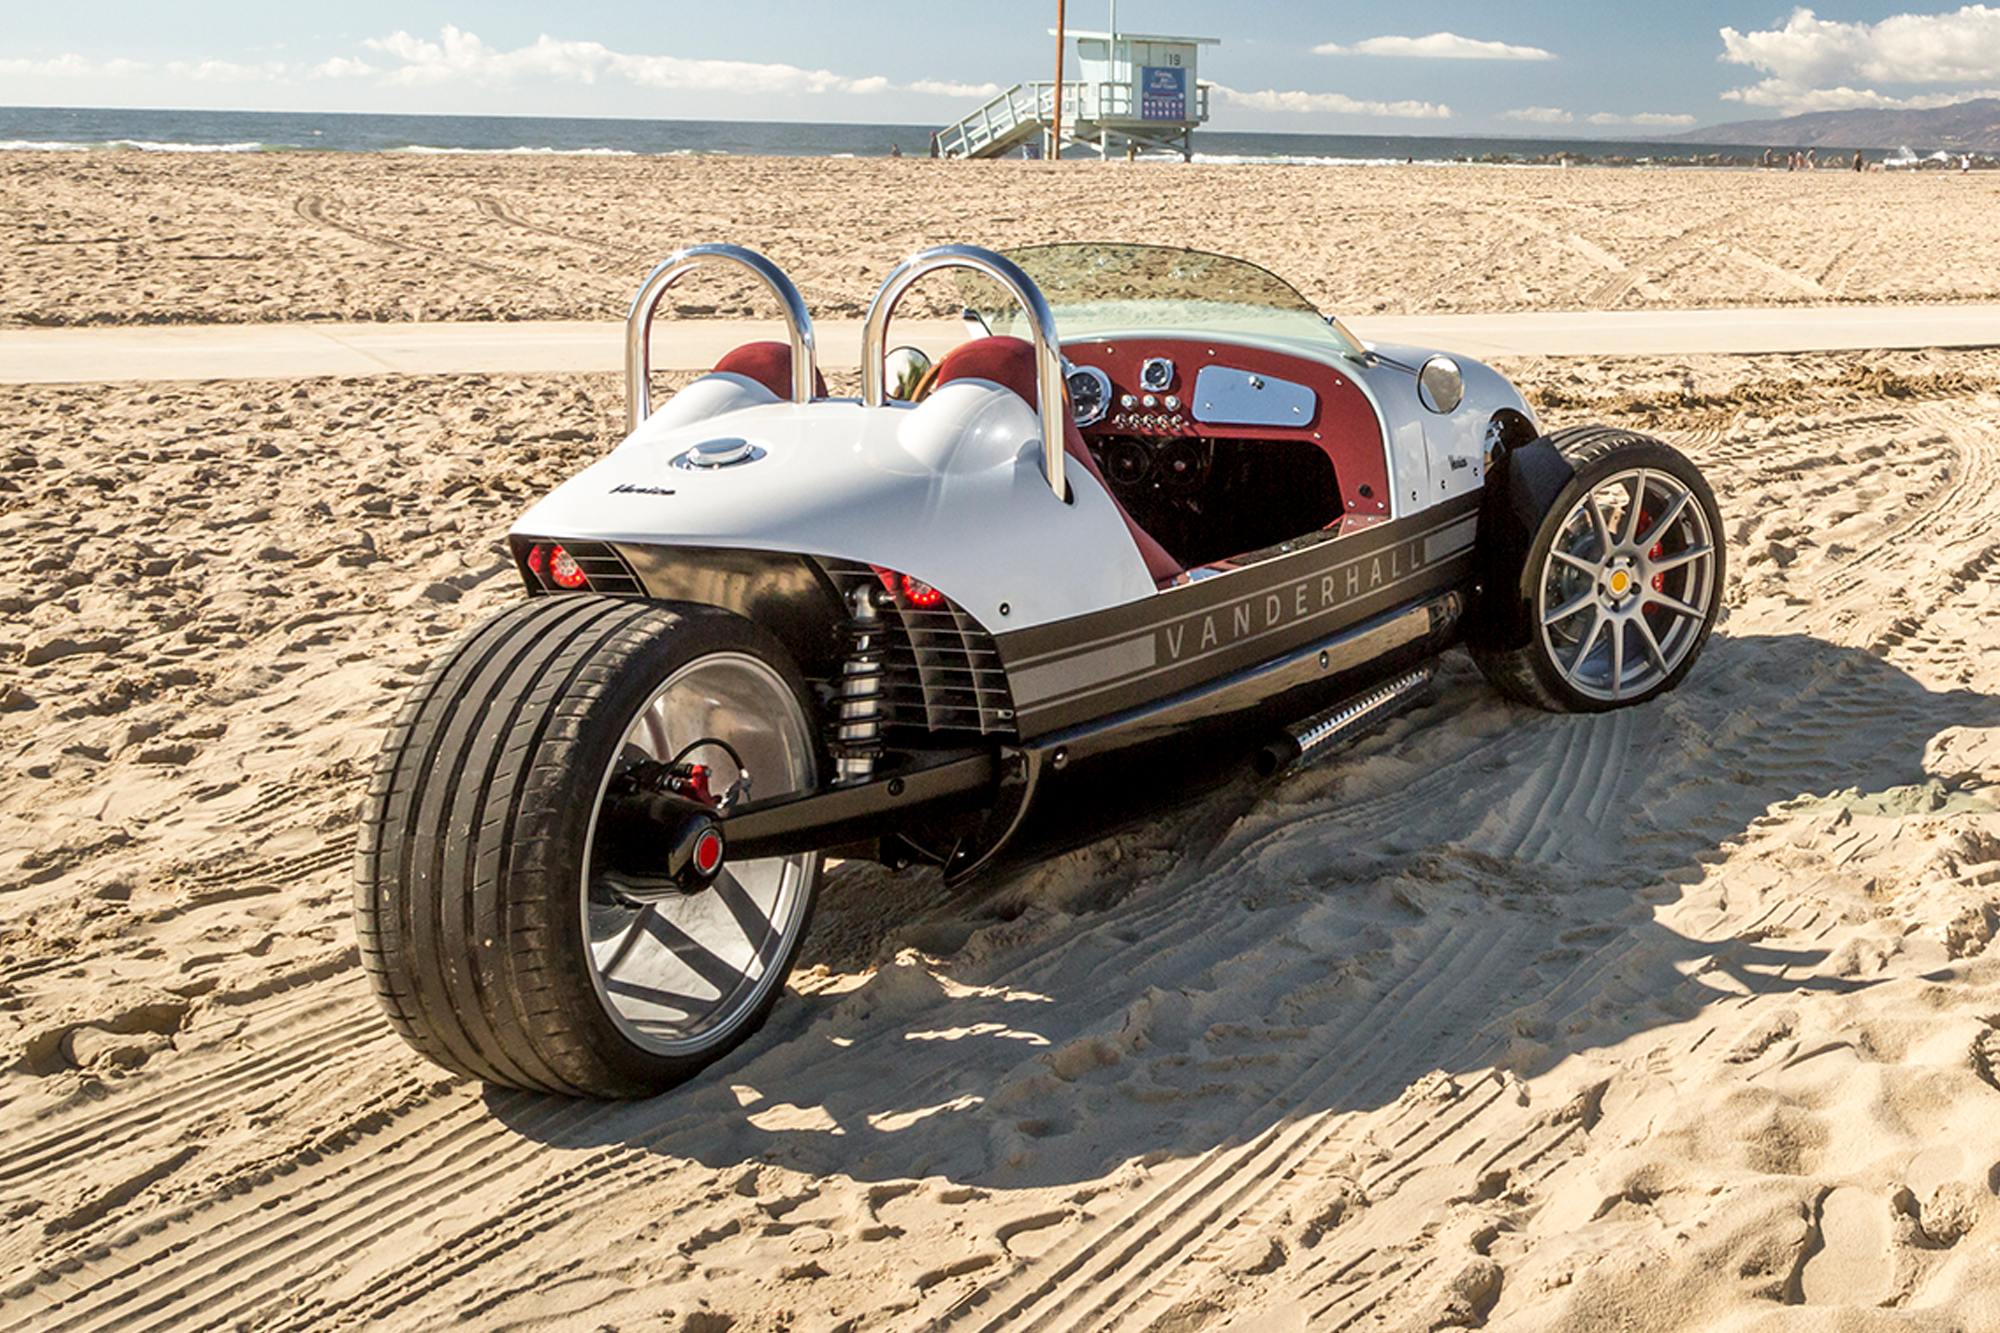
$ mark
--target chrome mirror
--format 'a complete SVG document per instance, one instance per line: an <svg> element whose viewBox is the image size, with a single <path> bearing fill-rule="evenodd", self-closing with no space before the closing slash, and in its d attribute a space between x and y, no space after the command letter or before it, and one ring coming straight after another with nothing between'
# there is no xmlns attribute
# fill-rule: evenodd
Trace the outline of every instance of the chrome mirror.
<svg viewBox="0 0 2000 1333"><path fill-rule="evenodd" d="M1459 366L1449 357L1437 354L1426 361L1420 371L1418 385L1420 399L1425 407L1434 413L1448 414L1454 411L1463 399L1464 389L1463 377Z"/></svg>
<svg viewBox="0 0 2000 1333"><path fill-rule="evenodd" d="M931 358L920 349L910 346L898 346L887 353L885 364L885 381L888 387L888 397L893 400L912 401L918 387L933 365Z"/></svg>

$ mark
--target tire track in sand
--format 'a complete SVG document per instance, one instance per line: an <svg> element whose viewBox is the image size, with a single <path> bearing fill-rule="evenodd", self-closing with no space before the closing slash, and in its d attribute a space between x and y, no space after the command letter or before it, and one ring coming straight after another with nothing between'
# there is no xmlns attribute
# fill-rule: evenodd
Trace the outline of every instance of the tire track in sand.
<svg viewBox="0 0 2000 1333"><path fill-rule="evenodd" d="M383 1234L422 1235L424 1221L445 1201L490 1190L507 1199L528 1194L541 1176L542 1147L527 1136L558 1123L577 1132L619 1112L615 1105L582 1107L548 1098L511 1126L498 1122L483 1102L471 1096L438 1096L414 1081L407 1096L346 1126L329 1152L305 1146L247 1179L208 1189L162 1232L126 1236L116 1248L96 1247L33 1284L38 1307L16 1326L51 1333L117 1329L120 1333L189 1328L224 1328L265 1321L338 1277L342 1263L380 1244ZM641 1161L643 1154L618 1145L590 1154L594 1175L621 1157ZM199 1248L186 1244L190 1230L202 1236ZM653 1171L671 1170L671 1163L644 1164ZM14 1306L27 1293L16 1283Z"/></svg>
<svg viewBox="0 0 2000 1333"><path fill-rule="evenodd" d="M638 248L538 224L524 218L514 212L501 200L489 195L473 195L471 200L478 212L489 220L506 226L608 253L629 256L642 256L649 253Z"/></svg>

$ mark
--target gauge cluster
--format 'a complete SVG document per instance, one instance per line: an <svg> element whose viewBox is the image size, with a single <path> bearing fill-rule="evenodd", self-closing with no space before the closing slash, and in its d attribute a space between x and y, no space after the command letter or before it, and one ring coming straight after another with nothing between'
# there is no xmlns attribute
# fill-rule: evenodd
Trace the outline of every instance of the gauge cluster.
<svg viewBox="0 0 2000 1333"><path fill-rule="evenodd" d="M1095 365L1067 368L1066 381L1073 415L1078 428L1087 428L1101 421L1110 409L1113 391L1109 375Z"/></svg>

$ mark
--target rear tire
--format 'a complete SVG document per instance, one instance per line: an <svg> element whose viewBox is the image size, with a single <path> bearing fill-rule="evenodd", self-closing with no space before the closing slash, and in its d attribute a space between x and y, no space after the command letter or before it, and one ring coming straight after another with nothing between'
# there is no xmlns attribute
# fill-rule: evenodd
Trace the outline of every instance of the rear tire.
<svg viewBox="0 0 2000 1333"><path fill-rule="evenodd" d="M1720 615L1725 569L1721 518L1711 490L1693 463L1675 449L1650 437L1603 427L1583 427L1552 434L1548 440L1564 452L1576 472L1540 521L1508 597L1514 599L1527 641L1508 649L1473 646L1473 658L1495 688L1517 701L1559 712L1599 712L1645 702L1676 686L1692 668Z"/></svg>
<svg viewBox="0 0 2000 1333"><path fill-rule="evenodd" d="M739 755L759 800L817 786L821 762L799 672L776 639L746 619L710 607L656 604L581 594L534 598L490 620L435 662L412 692L389 732L363 810L357 866L357 928L364 967L394 1027L421 1053L452 1071L519 1089L601 1097L643 1096L674 1086L729 1051L760 1026L781 994L811 912L819 871L818 853L728 864L710 888L653 902L622 895L597 860L593 834L612 777L637 757L671 761L692 742L718 738ZM693 757L729 769L725 746Z"/></svg>

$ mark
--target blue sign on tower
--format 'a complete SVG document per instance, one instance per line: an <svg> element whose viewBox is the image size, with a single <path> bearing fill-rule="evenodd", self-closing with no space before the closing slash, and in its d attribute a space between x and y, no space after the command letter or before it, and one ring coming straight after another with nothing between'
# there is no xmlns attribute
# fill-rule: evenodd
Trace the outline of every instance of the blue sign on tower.
<svg viewBox="0 0 2000 1333"><path fill-rule="evenodd" d="M1141 120L1183 121L1187 119L1187 71L1183 68L1144 65L1142 72Z"/></svg>

